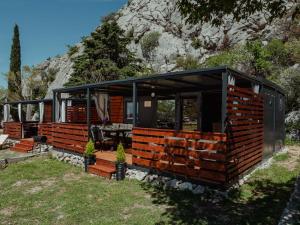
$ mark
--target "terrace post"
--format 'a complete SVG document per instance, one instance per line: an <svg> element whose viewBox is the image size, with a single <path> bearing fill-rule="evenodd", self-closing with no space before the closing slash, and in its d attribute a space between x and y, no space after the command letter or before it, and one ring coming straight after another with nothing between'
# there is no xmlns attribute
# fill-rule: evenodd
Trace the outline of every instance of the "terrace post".
<svg viewBox="0 0 300 225"><path fill-rule="evenodd" d="M86 99L87 103L86 101L87 108L86 113L87 119L86 117L87 121L88 132L88 136L90 139L90 129L91 125L90 116L90 109L91 103L90 105L91 101L90 101L91 99L90 88L87 88L87 97Z"/></svg>
<svg viewBox="0 0 300 225"><path fill-rule="evenodd" d="M221 117L222 123L221 132L224 133L225 133L226 127L227 108L227 97L228 79L228 72L224 72L226 73L222 73L222 100Z"/></svg>
<svg viewBox="0 0 300 225"><path fill-rule="evenodd" d="M182 109L182 105L181 100L180 93L176 93L175 98L175 130L179 131L180 129L181 131L181 125Z"/></svg>
<svg viewBox="0 0 300 225"><path fill-rule="evenodd" d="M136 127L137 123L137 86L136 82L133 82L133 91L132 95L133 94L132 98L133 104L133 122L132 120L133 127Z"/></svg>

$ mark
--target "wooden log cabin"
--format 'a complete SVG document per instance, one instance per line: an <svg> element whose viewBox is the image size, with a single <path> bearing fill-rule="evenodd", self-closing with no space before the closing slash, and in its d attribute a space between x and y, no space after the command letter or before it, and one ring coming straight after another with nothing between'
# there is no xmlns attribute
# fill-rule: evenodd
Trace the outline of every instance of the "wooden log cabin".
<svg viewBox="0 0 300 225"><path fill-rule="evenodd" d="M46 135L54 147L82 154L85 146L91 135L91 126L103 123L99 116L94 98L96 94L102 94L108 96L107 109L110 123L116 123L133 124L130 151L132 166L149 168L156 171L182 177L196 181L226 186L235 182L248 171L269 157L283 146L285 135L284 129L285 97L284 91L277 85L262 78L252 77L227 67L218 67L208 69L174 72L137 78L131 78L124 80L118 80L53 90L52 109L52 123L39 133ZM64 122L59 121L63 94L81 99L81 104L67 106L66 114Z"/></svg>

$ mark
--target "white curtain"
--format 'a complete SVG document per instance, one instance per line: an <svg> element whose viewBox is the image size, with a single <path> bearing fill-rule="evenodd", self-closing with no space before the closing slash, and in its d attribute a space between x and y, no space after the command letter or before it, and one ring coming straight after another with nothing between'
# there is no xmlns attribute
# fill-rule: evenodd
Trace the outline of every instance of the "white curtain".
<svg viewBox="0 0 300 225"><path fill-rule="evenodd" d="M10 105L9 104L5 104L4 107L4 122L8 122L10 118Z"/></svg>
<svg viewBox="0 0 300 225"><path fill-rule="evenodd" d="M18 113L19 121L22 122L22 105L20 102L18 105Z"/></svg>
<svg viewBox="0 0 300 225"><path fill-rule="evenodd" d="M39 105L39 114L40 112L39 118L39 122L42 123L43 123L44 115L44 102L40 102Z"/></svg>
<svg viewBox="0 0 300 225"><path fill-rule="evenodd" d="M67 100L67 106L72 106L72 100Z"/></svg>
<svg viewBox="0 0 300 225"><path fill-rule="evenodd" d="M61 105L61 115L60 122L61 122L65 123L66 121L66 101L64 100L62 100Z"/></svg>
<svg viewBox="0 0 300 225"><path fill-rule="evenodd" d="M235 77L234 77L231 75L229 75L228 78L228 83L229 85L233 85L234 87L235 83Z"/></svg>
<svg viewBox="0 0 300 225"><path fill-rule="evenodd" d="M60 104L58 99L56 99L55 108L55 120L53 121L58 122L60 121Z"/></svg>
<svg viewBox="0 0 300 225"><path fill-rule="evenodd" d="M26 109L26 121L31 121L32 117L31 115L32 113L32 105L31 104L27 104Z"/></svg>
<svg viewBox="0 0 300 225"><path fill-rule="evenodd" d="M260 89L260 85L258 84L254 84L253 87L253 92L257 94L259 94Z"/></svg>
<svg viewBox="0 0 300 225"><path fill-rule="evenodd" d="M109 98L108 94L98 93L96 93L92 98L94 99L96 107L97 113L101 120L104 121L105 119L109 120L108 106L108 102Z"/></svg>

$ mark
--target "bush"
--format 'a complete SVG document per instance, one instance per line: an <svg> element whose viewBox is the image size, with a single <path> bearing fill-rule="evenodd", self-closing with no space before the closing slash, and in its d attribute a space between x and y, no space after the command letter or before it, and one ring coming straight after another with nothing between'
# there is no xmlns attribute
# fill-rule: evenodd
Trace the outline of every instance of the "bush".
<svg viewBox="0 0 300 225"><path fill-rule="evenodd" d="M79 47L75 45L76 46L67 45L68 49L68 56L70 57L77 53L79 51Z"/></svg>
<svg viewBox="0 0 300 225"><path fill-rule="evenodd" d="M202 47L202 43L200 39L198 38L193 38L192 41L191 46L196 49L200 49L198 48Z"/></svg>
<svg viewBox="0 0 300 225"><path fill-rule="evenodd" d="M95 147L93 141L90 139L87 144L85 150L84 154L86 155L84 156L91 156L93 155L95 151Z"/></svg>
<svg viewBox="0 0 300 225"><path fill-rule="evenodd" d="M126 157L124 148L122 144L123 143L119 143L118 145L116 155L117 153L116 157L117 163L124 163L126 161Z"/></svg>
<svg viewBox="0 0 300 225"><path fill-rule="evenodd" d="M157 48L159 45L159 39L161 35L160 33L155 31L156 32L151 32L143 37L141 41L141 46L143 57L149 60L153 57L155 48Z"/></svg>
<svg viewBox="0 0 300 225"><path fill-rule="evenodd" d="M191 55L187 55L186 57L178 57L176 60L176 66L177 68L181 68L185 70L188 70L200 68L200 64L199 64L197 59Z"/></svg>
<svg viewBox="0 0 300 225"><path fill-rule="evenodd" d="M300 111L293 111L289 113L288 113L285 120L286 129L288 138L291 140L300 141Z"/></svg>

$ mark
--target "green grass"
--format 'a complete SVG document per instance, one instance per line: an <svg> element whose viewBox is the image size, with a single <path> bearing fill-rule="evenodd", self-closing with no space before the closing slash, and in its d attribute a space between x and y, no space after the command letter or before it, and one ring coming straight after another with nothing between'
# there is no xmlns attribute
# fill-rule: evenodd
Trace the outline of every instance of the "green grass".
<svg viewBox="0 0 300 225"><path fill-rule="evenodd" d="M277 161L284 161L288 159L289 157L288 153L281 153L283 154L278 154L273 157L274 160Z"/></svg>
<svg viewBox="0 0 300 225"><path fill-rule="evenodd" d="M231 192L228 200L214 204L202 200L200 196L194 195L188 192L166 191L158 187L153 187L141 182L130 180L119 182L104 179L83 173L81 169L49 158L36 158L20 163L12 165L0 172L0 224L108 224L119 225L124 224L135 224L139 225L156 224L193 224L197 225L206 224L261 224L265 225L276 224L293 188L294 182L300 171L299 160L296 167L288 170L281 164L286 162L292 158L280 156L280 160L275 162L270 168L257 171L242 187Z"/></svg>

